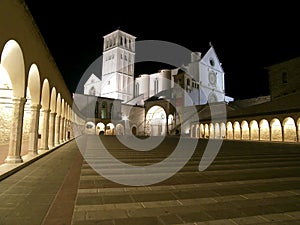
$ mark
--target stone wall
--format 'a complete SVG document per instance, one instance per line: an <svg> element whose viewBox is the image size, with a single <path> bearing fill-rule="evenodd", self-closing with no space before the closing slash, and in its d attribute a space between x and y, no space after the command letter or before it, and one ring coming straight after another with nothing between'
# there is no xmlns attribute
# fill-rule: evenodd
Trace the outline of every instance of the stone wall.
<svg viewBox="0 0 300 225"><path fill-rule="evenodd" d="M298 57L293 59L268 67L269 81L271 98L273 99L286 95L293 93L300 90L300 81L299 77L300 71L300 57Z"/></svg>
<svg viewBox="0 0 300 225"><path fill-rule="evenodd" d="M11 122L12 109L11 105L5 104L0 104L0 117L1 131L0 140L0 144L8 144L9 142L11 125L12 121Z"/></svg>

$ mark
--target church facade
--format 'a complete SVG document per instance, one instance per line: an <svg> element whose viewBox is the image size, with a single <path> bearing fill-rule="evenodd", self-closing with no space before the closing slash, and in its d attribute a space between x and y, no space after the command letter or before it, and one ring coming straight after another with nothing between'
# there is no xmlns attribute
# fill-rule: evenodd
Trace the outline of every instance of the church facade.
<svg viewBox="0 0 300 225"><path fill-rule="evenodd" d="M117 30L104 36L102 73L99 77L92 73L84 85L84 94L115 99L120 99L123 103L133 105L143 105L144 101L156 95L174 88L174 84L178 84L192 99L192 103L184 102L185 106L189 104L197 105L204 104L208 102L221 102L231 100L225 94L224 71L212 45L202 58L200 52L191 52L191 62L182 68L166 69L160 69L157 73L149 74L141 74L136 77L134 73L135 53L135 37L120 30Z"/></svg>

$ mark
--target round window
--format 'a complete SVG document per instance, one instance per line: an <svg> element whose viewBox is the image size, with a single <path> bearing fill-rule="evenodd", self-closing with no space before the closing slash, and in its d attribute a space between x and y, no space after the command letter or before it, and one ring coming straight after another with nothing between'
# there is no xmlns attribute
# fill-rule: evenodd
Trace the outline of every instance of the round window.
<svg viewBox="0 0 300 225"><path fill-rule="evenodd" d="M209 81L211 84L215 84L216 82L216 74L214 72L210 72L209 75Z"/></svg>

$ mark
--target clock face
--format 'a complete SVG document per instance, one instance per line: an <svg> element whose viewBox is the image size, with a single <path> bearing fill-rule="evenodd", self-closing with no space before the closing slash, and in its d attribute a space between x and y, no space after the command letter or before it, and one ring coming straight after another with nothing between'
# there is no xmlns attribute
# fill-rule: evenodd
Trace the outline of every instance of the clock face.
<svg viewBox="0 0 300 225"><path fill-rule="evenodd" d="M216 82L216 74L214 72L210 72L209 75L209 80L210 84L215 84Z"/></svg>

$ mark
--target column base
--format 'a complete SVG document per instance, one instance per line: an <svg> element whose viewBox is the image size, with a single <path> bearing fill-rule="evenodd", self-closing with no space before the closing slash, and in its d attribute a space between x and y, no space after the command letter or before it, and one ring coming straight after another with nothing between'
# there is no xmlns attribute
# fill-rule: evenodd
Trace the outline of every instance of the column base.
<svg viewBox="0 0 300 225"><path fill-rule="evenodd" d="M49 150L49 147L42 147L38 149L44 151Z"/></svg>
<svg viewBox="0 0 300 225"><path fill-rule="evenodd" d="M7 156L7 157L4 162L10 164L22 163L23 161L21 157L22 156Z"/></svg>
<svg viewBox="0 0 300 225"><path fill-rule="evenodd" d="M49 150L45 150L42 149L38 150L38 154L41 155L47 152L49 152Z"/></svg>
<svg viewBox="0 0 300 225"><path fill-rule="evenodd" d="M32 156L33 157L38 155L38 153L37 152L29 151L28 152L28 156Z"/></svg>

